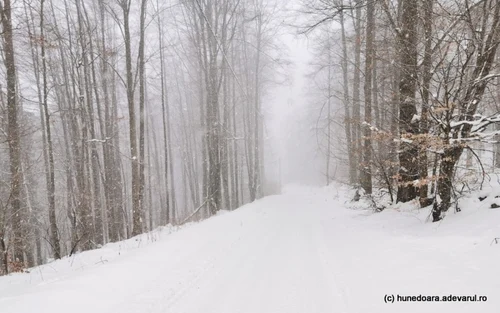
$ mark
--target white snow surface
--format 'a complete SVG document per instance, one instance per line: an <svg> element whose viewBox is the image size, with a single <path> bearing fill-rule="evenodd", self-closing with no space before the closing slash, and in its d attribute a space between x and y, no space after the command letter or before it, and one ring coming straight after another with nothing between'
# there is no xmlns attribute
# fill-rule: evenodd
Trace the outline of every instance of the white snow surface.
<svg viewBox="0 0 500 313"><path fill-rule="evenodd" d="M493 239L500 236L500 210L489 209L476 199L471 199L463 205L461 214L450 213L440 224L427 221L429 209L416 210L410 205L392 207L380 213L348 205L348 187L334 185L324 188L290 186L280 195L267 197L236 210L176 229L168 227L119 243L109 244L101 249L82 253L35 268L26 273L0 277L0 313L97 313L101 312L140 313L239 313L314 313L357 312L361 313L394 312L440 312L500 312L500 244L491 243ZM487 296L487 302L406 302L384 303L385 294L417 296L479 295Z"/></svg>

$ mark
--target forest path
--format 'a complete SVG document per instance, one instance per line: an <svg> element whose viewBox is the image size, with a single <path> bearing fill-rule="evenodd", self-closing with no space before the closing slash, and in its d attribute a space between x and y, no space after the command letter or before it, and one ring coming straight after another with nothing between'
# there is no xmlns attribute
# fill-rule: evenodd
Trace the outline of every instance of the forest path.
<svg viewBox="0 0 500 313"><path fill-rule="evenodd" d="M423 224L405 216L388 214L383 221L369 211L349 210L344 209L344 197L335 188L323 189L296 187L281 195L267 197L229 213L223 213L203 222L192 225L169 235L165 238L110 261L92 267L52 276L30 286L15 286L15 275L11 280L12 286L23 292L11 292L5 279L0 279L0 313L62 312L83 313L116 312L125 313L264 313L409 312L442 312L452 308L456 312L466 312L474 308L489 312L484 304L472 303L453 304L406 303L384 304L384 294L426 295L443 294L484 294L479 288L490 275L475 264L476 259L456 258L474 237L463 240L457 245L442 250L444 242L450 247L449 233L435 238L424 237L407 231ZM387 230L385 222L387 218L401 227Z"/></svg>

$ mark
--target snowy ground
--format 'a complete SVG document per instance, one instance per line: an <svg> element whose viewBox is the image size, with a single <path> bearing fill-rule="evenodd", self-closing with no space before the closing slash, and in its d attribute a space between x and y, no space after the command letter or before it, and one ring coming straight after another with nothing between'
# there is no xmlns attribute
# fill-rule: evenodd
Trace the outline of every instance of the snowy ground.
<svg viewBox="0 0 500 313"><path fill-rule="evenodd" d="M123 242L108 245L102 249L84 253L33 269L28 273L0 277L0 313L66 312L77 313L119 312L174 313L263 313L408 312L500 312L500 243L491 245L493 238L500 237L500 209L492 210L476 200L467 201L461 214L451 214L441 223L426 222L428 210L415 211L393 208L377 214L366 210L346 209L346 188L333 186L320 189L290 186L283 195L267 197L234 212L221 214L201 223L188 225L177 231L169 228ZM417 296L479 295L488 297L486 302L414 302L384 303L386 294Z"/></svg>

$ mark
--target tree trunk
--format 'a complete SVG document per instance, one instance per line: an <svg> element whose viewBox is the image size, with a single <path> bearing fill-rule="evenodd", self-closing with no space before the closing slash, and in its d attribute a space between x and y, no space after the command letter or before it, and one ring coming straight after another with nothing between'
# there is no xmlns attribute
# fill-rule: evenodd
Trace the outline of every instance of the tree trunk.
<svg viewBox="0 0 500 313"><path fill-rule="evenodd" d="M352 138L353 146L353 163L356 164L356 168L359 168L361 157L361 131L360 96L361 67L361 16L362 0L355 0L356 7L355 14L355 28L354 69L353 92L353 122L352 120L353 134ZM352 173L357 176L353 178L355 182L359 182L358 173Z"/></svg>
<svg viewBox="0 0 500 313"><path fill-rule="evenodd" d="M254 168L253 172L254 176L254 193L256 199L261 198L263 194L263 190L262 186L263 182L263 142L263 122L261 118L261 106L260 77L261 55L260 57L262 40L262 12L259 10L256 17L257 29L256 38L257 42L256 47L256 57L254 74L255 76L254 80L255 85L254 90L254 139Z"/></svg>
<svg viewBox="0 0 500 313"><path fill-rule="evenodd" d="M400 98L399 119L401 139L403 139L400 145L399 160L400 166L399 168L397 202L406 202L415 199L418 194L418 189L414 183L419 178L418 155L418 150L415 144L406 142L415 139L411 136L418 133L418 123L415 122L414 117L417 113L415 99L418 73L417 68L417 37L416 28L418 20L418 2L411 0L402 0L402 20L401 29L399 35L399 59L401 66L399 88Z"/></svg>
<svg viewBox="0 0 500 313"><path fill-rule="evenodd" d="M441 158L441 162L439 170L439 178L437 182L436 191L439 196L439 201L435 201L433 205L432 215L434 222L441 220L443 218L443 214L448 210L451 204L452 193L453 183L453 177L455 169L455 166L459 159L463 151L463 148L459 147L446 148Z"/></svg>
<svg viewBox="0 0 500 313"><path fill-rule="evenodd" d="M142 226L141 219L142 215L141 204L141 182L139 166L140 158L137 141L136 115L135 111L134 90L132 63L131 36L130 33L130 7L128 1L122 1L121 6L123 13L123 22L125 46L126 78L127 100L128 104L129 126L130 156L131 160L132 186L132 237L142 233Z"/></svg>
<svg viewBox="0 0 500 313"><path fill-rule="evenodd" d="M364 118L366 125L364 125L363 131L364 139L363 138L362 164L360 174L360 180L361 186L367 194L372 194L372 188L371 160L372 156L371 135L372 111L372 79L374 60L374 32L375 24L374 15L375 5L373 1L368 1L367 6L366 41L365 72L364 95L365 96L364 111Z"/></svg>
<svg viewBox="0 0 500 313"><path fill-rule="evenodd" d="M138 166L139 174L138 200L140 215L144 221L145 214L144 205L145 173L145 106L145 83L146 85L145 76L145 24L147 0L141 0L140 19L140 24L139 57L139 162ZM142 225L139 230L134 222L133 236L143 232Z"/></svg>
<svg viewBox="0 0 500 313"><path fill-rule="evenodd" d="M6 69L7 91L7 112L8 118L7 133L7 137L9 149L9 157L11 181L11 188L9 197L13 227L13 254L14 260L24 267L24 242L22 230L23 229L24 211L21 198L22 182L21 155L21 141L18 122L19 108L17 90L16 83L17 85L15 58L15 54L13 40L12 13L11 0L4 0L0 6L3 27L4 51L4 62Z"/></svg>
<svg viewBox="0 0 500 313"><path fill-rule="evenodd" d="M331 125L332 121L331 112L332 85L332 50L331 43L330 32L328 32L327 42L328 56L327 73L328 71L327 78L327 135L326 133L327 139L326 166L326 185L328 186L330 182L330 172L331 150Z"/></svg>
<svg viewBox="0 0 500 313"><path fill-rule="evenodd" d="M349 76L347 48L346 37L345 25L344 18L344 12L342 9L340 12L340 19L342 43L342 59L341 66L342 64L343 82L343 95L344 115L344 119L348 157L349 169L349 180L350 184L355 184L357 179L357 165L354 158L354 154L352 130L352 124L349 103L350 105L349 96Z"/></svg>
<svg viewBox="0 0 500 313"><path fill-rule="evenodd" d="M424 18L424 32L425 42L423 66L423 71L422 93L422 110L420 124L420 133L425 135L429 133L429 122L428 118L430 103L430 86L432 75L431 69L432 63L432 22L433 6L434 0L424 0L424 10L423 14ZM431 204L428 197L428 170L427 141L425 140L420 142L419 161L420 179L421 181L419 194L421 208Z"/></svg>

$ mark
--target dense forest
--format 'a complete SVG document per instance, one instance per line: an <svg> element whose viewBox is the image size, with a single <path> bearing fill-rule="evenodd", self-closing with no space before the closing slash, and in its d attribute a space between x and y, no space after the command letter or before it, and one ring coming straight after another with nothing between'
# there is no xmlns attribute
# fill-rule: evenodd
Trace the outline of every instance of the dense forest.
<svg viewBox="0 0 500 313"><path fill-rule="evenodd" d="M500 167L499 85L500 0L304 0L291 2L276 0L1 0L0 133L0 273L5 274L126 239L168 224L177 225L210 217L221 210L232 210L279 190L274 167L281 166L270 161L264 102L275 85L284 83L288 64L283 32L309 39L312 57L308 67L310 117L303 124L288 127L308 129L323 159L325 184L340 180L360 190L357 195L370 199L378 211L386 207L378 201L380 193L389 198L391 203L417 201L422 208L432 205L432 221L441 221L449 209L460 210L455 204L460 193L481 183L486 173Z"/></svg>
<svg viewBox="0 0 500 313"><path fill-rule="evenodd" d="M441 1L433 0L411 1L341 1L304 1L299 13L308 18L300 27L300 33L310 34L314 43L314 54L310 76L316 87L314 95L317 116L315 128L319 148L325 156L327 184L337 175L334 161L345 165L344 179L360 190L359 194L369 196L377 210L383 210L385 205L376 202L381 194L388 195L391 203L417 201L423 207L433 205L432 221L439 221L452 206L459 212L456 200L462 192L481 187L481 183L489 173L500 167L499 122L500 83L498 46L500 42L500 1Z"/></svg>
<svg viewBox="0 0 500 313"><path fill-rule="evenodd" d="M61 257L140 234L166 224L179 224L207 217L222 209L231 210L263 196L263 144L264 132L261 104L267 86L273 82L273 68L280 65L280 53L275 36L281 29L276 23L281 6L267 1L158 1L102 0L90 1L72 0L10 1L2 1L2 88L0 102L0 253L3 273L43 263L48 259Z"/></svg>

